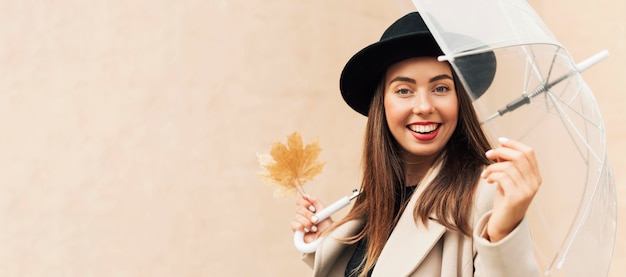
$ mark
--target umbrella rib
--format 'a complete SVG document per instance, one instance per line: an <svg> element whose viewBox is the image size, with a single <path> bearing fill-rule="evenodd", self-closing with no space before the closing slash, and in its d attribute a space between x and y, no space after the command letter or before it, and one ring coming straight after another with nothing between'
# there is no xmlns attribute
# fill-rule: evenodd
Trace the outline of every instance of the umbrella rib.
<svg viewBox="0 0 626 277"><path fill-rule="evenodd" d="M564 104L568 109L576 114L581 118L590 124L598 129L602 129L601 126L596 123L583 114L578 111L574 109L569 108L570 106L569 104L565 102L561 99L557 97L557 101Z"/></svg>
<svg viewBox="0 0 626 277"><path fill-rule="evenodd" d="M587 191L586 188L582 196L581 202L582 211L579 207L576 218L580 218L579 223L572 222L565 241L562 244L565 248L562 254L555 256L547 270L550 272L555 264L556 262L556 268L562 268L564 262L570 251L573 244L574 238L580 231L584 222L588 216L590 208L588 204L593 200L598 188L597 181L590 197L584 197ZM552 91L548 90L546 93L547 98L551 100L561 116L558 117L567 125L570 125L574 131L575 135L577 135L585 145L587 150L586 152L594 157L600 162L602 162L597 155L582 137L582 136L574 126L569 117L564 112L564 110L559 103L563 103L570 110L576 111L566 103L562 102L560 98L556 97ZM579 153L589 168L589 161L578 144L574 143ZM570 128L566 128L571 139L574 140L572 132ZM585 187L587 187L589 175L587 177L585 183ZM586 117L578 113L583 118L590 122ZM589 199L586 202L585 199Z"/></svg>
<svg viewBox="0 0 626 277"><path fill-rule="evenodd" d="M548 113L544 113L542 117L538 118L535 120L535 124L530 125L532 126L538 126L540 122L542 122L548 115ZM534 128L528 128L528 130L521 135L520 135L519 139L522 140L525 138L534 131Z"/></svg>
<svg viewBox="0 0 626 277"><path fill-rule="evenodd" d="M589 215L591 208L591 204L595 198L600 186L598 181L596 181L593 188L592 192L589 198L587 198L586 205L582 214L580 220L576 225L575 231L573 232L572 237L569 241L557 266L557 268L562 268L566 258L570 251L573 244L573 238L581 231L582 227Z"/></svg>
<svg viewBox="0 0 626 277"><path fill-rule="evenodd" d="M550 91L545 94L549 95L549 98L553 103L559 114L561 114L560 119L567 125L572 128L566 128L571 139L574 140L574 135L585 145L589 153L599 162L602 161L592 149L592 148L580 133L571 120L570 117L565 114L561 106L556 99L555 95ZM587 159L578 145L579 144L575 144L578 151L582 158L588 163L588 159Z"/></svg>
<svg viewBox="0 0 626 277"><path fill-rule="evenodd" d="M546 217L542 212L543 208L538 201L532 202L531 208L534 215L541 224L537 225L541 227L541 229L544 233L544 235L548 237L548 241L551 247L556 248L560 246L556 244L561 244L564 242L557 242L552 233L548 229L551 224L547 223L549 222ZM539 251L537 253L546 264L550 264L549 268L553 267L552 266L558 258L559 255L554 256L551 258L546 256L544 252ZM533 244L536 244L537 242L533 240ZM550 261L548 262L548 258Z"/></svg>
<svg viewBox="0 0 626 277"><path fill-rule="evenodd" d="M549 68L547 72L547 77L543 78L541 71L537 66L537 62L535 62L537 57L531 46L525 46L521 47L526 54L525 56L528 62L532 69L528 71L535 73L534 74L541 84L540 87L531 92L527 97L532 98L543 92L547 90L552 86L549 81L555 64L558 52L560 49L558 46L552 55L552 60L550 64ZM560 82L558 81L553 83ZM528 83L528 79L526 83Z"/></svg>
<svg viewBox="0 0 626 277"><path fill-rule="evenodd" d="M549 68L548 73L544 82L543 83L544 87L545 87L549 86L548 81L549 79L550 81L551 74L554 67L555 63L559 48L556 48L556 50L552 56L552 61Z"/></svg>

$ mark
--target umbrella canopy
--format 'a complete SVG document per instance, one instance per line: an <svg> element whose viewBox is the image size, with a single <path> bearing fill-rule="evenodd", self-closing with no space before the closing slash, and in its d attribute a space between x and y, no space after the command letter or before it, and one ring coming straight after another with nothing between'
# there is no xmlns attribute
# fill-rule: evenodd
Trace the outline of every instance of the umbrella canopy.
<svg viewBox="0 0 626 277"><path fill-rule="evenodd" d="M603 276L608 274L616 232L616 199L612 173L608 163L604 123L592 93L580 76L581 66L577 66L567 51L554 37L537 14L524 0L412 0L445 54L439 59L449 61L472 97L484 129L492 139L502 136L522 141L535 149L543 179L543 185L535 197L527 215L529 220L538 262L548 276ZM469 62L469 56L492 51L496 55L497 67L494 81L484 94L471 93L482 89L474 87L471 77L481 73L475 61Z"/></svg>

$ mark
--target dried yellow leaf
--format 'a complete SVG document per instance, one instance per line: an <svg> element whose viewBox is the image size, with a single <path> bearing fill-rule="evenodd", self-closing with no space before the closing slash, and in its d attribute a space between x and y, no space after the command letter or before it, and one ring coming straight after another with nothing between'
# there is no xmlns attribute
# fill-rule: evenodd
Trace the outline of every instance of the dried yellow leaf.
<svg viewBox="0 0 626 277"><path fill-rule="evenodd" d="M265 184L269 185L276 186L275 195L284 197L294 195L306 182L311 180L323 170L324 163L317 161L321 148L316 140L304 146L299 132L294 132L288 136L286 145L280 142L274 142L269 154L257 154L260 167L266 170L258 174L263 178Z"/></svg>

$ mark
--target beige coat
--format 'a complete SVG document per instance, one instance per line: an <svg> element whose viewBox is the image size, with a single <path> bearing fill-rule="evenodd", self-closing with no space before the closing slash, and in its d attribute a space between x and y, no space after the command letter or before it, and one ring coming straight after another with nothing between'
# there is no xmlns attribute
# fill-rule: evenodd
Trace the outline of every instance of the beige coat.
<svg viewBox="0 0 626 277"><path fill-rule="evenodd" d="M465 236L458 232L448 230L431 218L428 222L428 228L414 220L412 213L418 197L436 173L432 172L412 196L405 210L384 247L373 271L373 276L447 276L451 277L462 276L517 276L524 277L541 275L533 253L532 242L526 220L522 221L507 237L497 243L492 243L482 237L490 214L495 189L494 185L481 182L478 187L473 212L474 238ZM344 224L325 237L315 253L304 255L303 260L313 268L313 276L343 276L348 262L354 252L354 245L346 245L334 239L352 236L359 232L363 222L356 220Z"/></svg>

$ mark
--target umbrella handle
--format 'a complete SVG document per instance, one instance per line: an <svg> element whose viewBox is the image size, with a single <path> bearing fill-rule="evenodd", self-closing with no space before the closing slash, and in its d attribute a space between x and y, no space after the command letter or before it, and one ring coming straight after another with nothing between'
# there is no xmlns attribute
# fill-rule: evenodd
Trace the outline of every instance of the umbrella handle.
<svg viewBox="0 0 626 277"><path fill-rule="evenodd" d="M338 200L315 214L317 218L317 222L321 222L329 217L334 213L338 211L349 204L352 199L356 198L359 194L359 190L354 190L352 195L343 197ZM296 231L294 234L294 244L297 249L303 253L311 253L315 252L318 246L321 241L321 238L316 239L316 240L309 243L304 242L304 233L301 231Z"/></svg>

